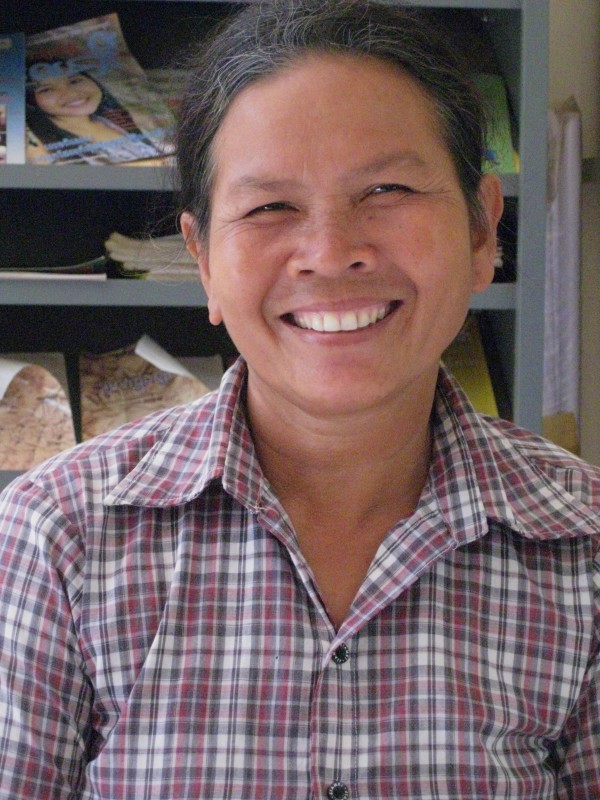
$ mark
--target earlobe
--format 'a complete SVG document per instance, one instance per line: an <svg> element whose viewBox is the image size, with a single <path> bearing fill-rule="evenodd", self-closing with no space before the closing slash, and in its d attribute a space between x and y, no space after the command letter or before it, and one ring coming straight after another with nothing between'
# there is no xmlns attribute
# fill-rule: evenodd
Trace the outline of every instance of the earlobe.
<svg viewBox="0 0 600 800"><path fill-rule="evenodd" d="M504 203L501 182L497 175L491 174L486 174L482 177L479 192L479 198L483 219L473 231L472 238L473 270L473 291L477 293L484 291L492 281L494 276L494 264L497 247L497 228L502 215Z"/></svg>
<svg viewBox="0 0 600 800"><path fill-rule="evenodd" d="M183 212L180 217L180 226L187 250L196 262L199 269L200 278L208 299L209 322L214 325L220 325L223 321L218 302L215 295L212 283L209 265L208 250L205 244L198 237L195 217L190 212Z"/></svg>

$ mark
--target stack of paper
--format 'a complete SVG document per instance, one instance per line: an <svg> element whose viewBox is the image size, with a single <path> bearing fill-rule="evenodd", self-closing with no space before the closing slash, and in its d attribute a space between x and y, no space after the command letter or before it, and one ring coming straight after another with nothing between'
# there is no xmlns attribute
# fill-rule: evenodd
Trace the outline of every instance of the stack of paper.
<svg viewBox="0 0 600 800"><path fill-rule="evenodd" d="M122 274L128 277L142 277L158 280L198 280L198 266L186 248L181 234L176 234L142 239L123 235L114 231L105 242L107 255L120 265Z"/></svg>

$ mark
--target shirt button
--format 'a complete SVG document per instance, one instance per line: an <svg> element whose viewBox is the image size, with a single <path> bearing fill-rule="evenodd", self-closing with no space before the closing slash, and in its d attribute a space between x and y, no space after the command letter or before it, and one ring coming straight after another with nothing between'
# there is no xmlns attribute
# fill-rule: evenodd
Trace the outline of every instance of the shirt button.
<svg viewBox="0 0 600 800"><path fill-rule="evenodd" d="M327 797L331 800L349 800L350 796L349 790L347 786L343 783L339 781L334 781L329 787L327 791Z"/></svg>
<svg viewBox="0 0 600 800"><path fill-rule="evenodd" d="M349 655L349 650L346 644L343 643L337 647L332 656L333 661L337 664L342 664L348 661Z"/></svg>

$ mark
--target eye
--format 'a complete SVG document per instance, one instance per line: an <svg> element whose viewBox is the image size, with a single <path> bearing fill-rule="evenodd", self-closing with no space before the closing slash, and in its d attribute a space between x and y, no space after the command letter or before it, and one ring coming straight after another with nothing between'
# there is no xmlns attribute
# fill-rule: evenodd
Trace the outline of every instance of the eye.
<svg viewBox="0 0 600 800"><path fill-rule="evenodd" d="M252 216L264 213L283 211L291 210L293 207L289 203L281 201L276 202L268 203L253 209L246 216Z"/></svg>
<svg viewBox="0 0 600 800"><path fill-rule="evenodd" d="M402 184L394 183L387 183L385 184L380 184L373 187L369 190L369 194L375 195L379 195L393 193L410 194L414 192L410 187Z"/></svg>

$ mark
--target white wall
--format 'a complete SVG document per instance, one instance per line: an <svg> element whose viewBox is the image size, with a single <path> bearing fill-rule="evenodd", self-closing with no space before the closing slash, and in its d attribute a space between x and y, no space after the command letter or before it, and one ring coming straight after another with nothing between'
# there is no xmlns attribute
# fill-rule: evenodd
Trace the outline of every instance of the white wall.
<svg viewBox="0 0 600 800"><path fill-rule="evenodd" d="M558 106L573 94L582 112L584 158L600 158L600 0L550 0L550 103ZM597 171L595 181L584 185L583 191L582 230L583 259L582 272L582 357L581 386L582 395L580 425L581 429L581 447L583 458L600 465L600 179Z"/></svg>

